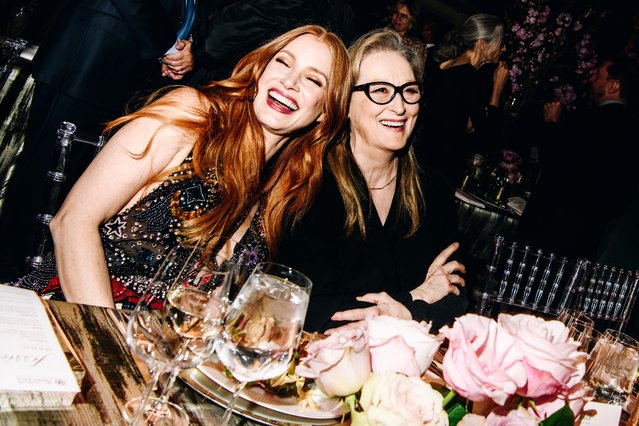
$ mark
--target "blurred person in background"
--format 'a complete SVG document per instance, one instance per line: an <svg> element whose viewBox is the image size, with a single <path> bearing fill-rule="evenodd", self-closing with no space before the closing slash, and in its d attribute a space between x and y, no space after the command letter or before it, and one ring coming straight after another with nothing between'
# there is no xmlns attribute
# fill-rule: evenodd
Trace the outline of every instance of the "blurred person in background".
<svg viewBox="0 0 639 426"><path fill-rule="evenodd" d="M451 191L460 183L462 174L466 167L467 161L472 153L488 151L493 144L499 143L499 131L501 123L499 111L501 95L508 77L508 70L504 62L499 61L503 49L504 25L499 17L483 13L469 16L460 27L447 33L433 56L437 66L431 68L431 72L424 82L424 96L423 105L424 131L417 147L420 159L426 165L437 170L446 177ZM492 75L487 77L482 69L485 65L499 63Z"/></svg>
<svg viewBox="0 0 639 426"><path fill-rule="evenodd" d="M137 95L148 95L153 88L182 79L192 66L191 43L187 39L179 42L176 54L164 55L173 44L185 13L183 0L82 0L75 2L68 2L62 7L37 53L32 64L35 87L28 120L24 148L17 161L0 214L0 283L13 280L24 274L27 256L31 254L36 225L36 215L41 212L48 197L46 175L56 149L56 131L63 120L77 125L78 134L95 139L102 133L105 123L123 114L128 102ZM74 143L66 170L66 181L62 187L59 199L60 203L95 155L95 148L84 144Z"/></svg>

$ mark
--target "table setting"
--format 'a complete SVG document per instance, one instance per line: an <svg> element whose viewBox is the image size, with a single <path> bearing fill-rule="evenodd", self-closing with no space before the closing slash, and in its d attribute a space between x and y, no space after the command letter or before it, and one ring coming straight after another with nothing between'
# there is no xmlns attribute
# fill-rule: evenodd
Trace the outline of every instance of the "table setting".
<svg viewBox="0 0 639 426"><path fill-rule="evenodd" d="M266 262L238 269L243 260L211 262L200 249L183 248L180 256L169 255L152 284L133 311L121 311L52 301L51 308L69 345L83 367L84 376L77 378L81 391L70 406L31 412L12 410L0 412L0 419L36 419L42 416L60 416L59 424L69 424L69 416L112 424L213 424L318 425L349 424L353 426L378 425L591 425L636 424L635 379L639 365L639 342L616 330L597 331L592 320L584 312L565 311L557 318L544 318L529 314L503 313L494 318L468 312L434 334L429 323L384 316L367 318L365 327L342 328L329 336L301 331L312 283L301 273L286 266ZM238 292L230 287L245 281Z"/></svg>

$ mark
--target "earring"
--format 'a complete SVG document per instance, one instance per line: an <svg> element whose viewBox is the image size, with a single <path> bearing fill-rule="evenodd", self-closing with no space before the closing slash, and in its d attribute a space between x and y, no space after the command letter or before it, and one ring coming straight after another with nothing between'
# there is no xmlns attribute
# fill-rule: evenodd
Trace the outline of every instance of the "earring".
<svg viewBox="0 0 639 426"><path fill-rule="evenodd" d="M249 96L248 97L249 102L253 102L254 101L257 94L257 88L258 87L255 86L251 87Z"/></svg>

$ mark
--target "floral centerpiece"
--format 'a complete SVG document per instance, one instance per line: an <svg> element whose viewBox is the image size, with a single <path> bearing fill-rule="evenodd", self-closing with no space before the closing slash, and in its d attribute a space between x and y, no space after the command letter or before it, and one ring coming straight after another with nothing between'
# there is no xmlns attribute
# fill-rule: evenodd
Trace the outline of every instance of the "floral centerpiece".
<svg viewBox="0 0 639 426"><path fill-rule="evenodd" d="M511 86L511 94L505 105L511 113L516 114L523 105L527 103L536 92L541 90L548 100L557 99L565 106L572 107L581 97L585 98L588 93L585 89L591 72L595 69L597 60L593 34L597 31L597 25L601 17L594 7L584 2L553 2L549 0L518 0L513 2L507 14L507 36L506 40Z"/></svg>
<svg viewBox="0 0 639 426"><path fill-rule="evenodd" d="M581 380L584 374L586 354L578 351L579 343L568 337L568 330L560 321L548 321L528 314L512 315L500 314L498 321L473 314L467 314L457 319L451 327L443 327L439 335L430 334L430 324L384 316L368 318L366 328L353 328L337 332L325 339L309 343L306 356L301 359L295 370L298 375L315 380L316 389L327 398L341 398L349 406L352 426L379 425L571 425L582 410L585 398ZM425 374L440 346L447 339L448 347L443 358L443 381L432 375Z"/></svg>

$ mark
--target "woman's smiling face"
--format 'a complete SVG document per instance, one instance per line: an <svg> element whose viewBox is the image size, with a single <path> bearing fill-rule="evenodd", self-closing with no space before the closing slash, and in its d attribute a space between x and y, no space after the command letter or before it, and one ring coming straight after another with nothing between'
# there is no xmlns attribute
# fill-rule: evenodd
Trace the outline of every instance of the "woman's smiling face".
<svg viewBox="0 0 639 426"><path fill-rule="evenodd" d="M404 148L414 128L419 110L419 103L407 104L397 92L390 103L383 105L379 105L371 101L363 91L356 91L352 94L349 112L351 131L351 147L359 144L367 145L369 149L378 149L391 153L398 151ZM359 76L356 85L372 82L386 82L398 87L406 83L415 81L415 75L409 62L399 53L392 51L378 51L366 55L361 62Z"/></svg>
<svg viewBox="0 0 639 426"><path fill-rule="evenodd" d="M327 88L332 66L332 56L329 47L313 35L305 34L292 41L275 55L268 63L258 82L257 92L253 105L256 116L262 127L266 137L284 138L322 119L327 95Z"/></svg>

